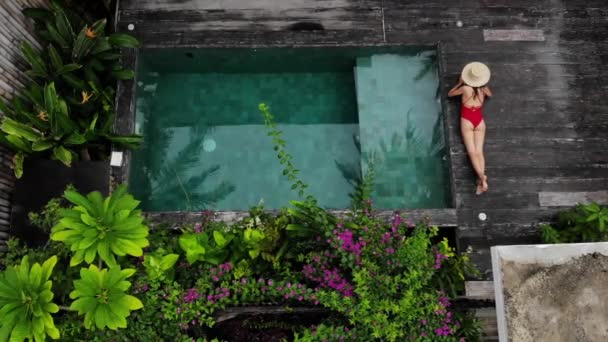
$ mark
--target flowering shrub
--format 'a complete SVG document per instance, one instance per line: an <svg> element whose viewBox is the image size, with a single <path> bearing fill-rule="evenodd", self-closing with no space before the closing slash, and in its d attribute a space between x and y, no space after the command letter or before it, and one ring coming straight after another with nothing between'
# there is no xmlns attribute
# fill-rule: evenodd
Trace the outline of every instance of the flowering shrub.
<svg viewBox="0 0 608 342"><path fill-rule="evenodd" d="M147 234L137 210L129 224L144 229L146 234L136 230L134 238L147 239L146 243L132 246L139 253L117 253L109 258L95 250L85 252L84 259L101 265L105 260L109 269L98 270L93 264L76 283L73 308L86 317L86 330L76 312L69 310L53 318L63 341L207 341L213 337L209 331L223 309L231 306L269 304L292 307L309 306L327 309L330 318L315 326L293 324L295 341L469 341L478 339L479 330L475 320L467 313L455 309L451 299L462 290L464 275L472 270L467 256L456 254L445 239L438 240L438 229L423 222L415 224L396 212L389 220L376 215L369 194L371 177L367 177L355 193L353 207L348 215L338 217L320 208L309 195L301 202L292 202L292 207L272 215L257 207L252 209L250 217L232 225L214 221L212 212L206 212L199 224L184 226L179 233L158 229ZM56 269L69 270L63 273L54 272L49 279L55 284L71 284L76 275L70 273L70 251L84 250L95 242L95 234L67 245L53 243L37 251L19 247L13 240L8 243L9 250L4 260L12 264L25 255L32 255L30 260L41 262L54 253L59 257ZM136 208L129 206L116 214L116 219L125 219ZM130 302L116 308L107 304L128 297ZM293 177L298 192L307 190L307 185ZM66 294L59 292L54 297L59 304L66 304ZM74 235L88 227L73 223ZM287 173L295 177L295 167L289 161ZM83 222L92 227L95 223L86 217ZM105 204L97 195L91 201ZM53 286L53 291L66 291L60 286ZM149 243L142 256L138 250ZM72 211L56 210L61 216ZM287 161L291 158L281 149ZM57 222L50 217L44 222ZM97 279L95 286L87 286Z"/></svg>

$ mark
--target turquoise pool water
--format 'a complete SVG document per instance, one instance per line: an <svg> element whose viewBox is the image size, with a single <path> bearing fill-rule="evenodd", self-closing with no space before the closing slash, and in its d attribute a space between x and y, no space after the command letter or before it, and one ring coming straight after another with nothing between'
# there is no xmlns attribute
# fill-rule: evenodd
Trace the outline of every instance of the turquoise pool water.
<svg viewBox="0 0 608 342"><path fill-rule="evenodd" d="M261 202L269 209L281 208L297 197L284 175L258 109L259 102L268 104L303 180L310 186L309 190L325 208L347 209L354 186L372 166L376 176L374 200L378 208L440 208L449 206L449 192L441 120L441 108L437 97L438 81L434 51L393 47L371 48L308 48L143 50L139 57L136 106L136 131L144 135L144 146L133 154L130 170L130 188L146 211L200 210L206 208L218 210L244 210Z"/></svg>

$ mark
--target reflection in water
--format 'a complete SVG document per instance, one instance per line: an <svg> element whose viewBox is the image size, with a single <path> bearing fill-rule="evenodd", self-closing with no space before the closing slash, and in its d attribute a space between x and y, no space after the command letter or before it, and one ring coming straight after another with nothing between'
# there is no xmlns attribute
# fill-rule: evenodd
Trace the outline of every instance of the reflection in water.
<svg viewBox="0 0 608 342"><path fill-rule="evenodd" d="M199 171L201 152L204 147L205 139L211 131L211 127L200 122L189 128L188 143L171 158L168 152L175 131L169 129L163 129L159 127L153 127L154 121L145 121L145 132L151 132L146 135L153 143L144 144L143 150L138 155L147 156L145 165L140 172L142 177L138 177L139 184L134 188L139 189L139 194L144 200L144 208L161 208L175 210L177 203L183 209L192 211L201 210L214 206L217 202L222 200L235 191L235 186L230 182L222 181L210 190L204 191L203 186L210 177L217 175L220 169L220 165L211 165Z"/></svg>
<svg viewBox="0 0 608 342"><path fill-rule="evenodd" d="M303 181L309 185L309 192L319 200L319 205L332 209L345 209L350 202L349 195L373 167L377 208L434 208L446 206L447 189L439 102L434 94L439 90L436 68L437 58L434 51L392 47L375 48L207 49L196 59L181 57L174 50L141 52L138 74L136 129L145 136L143 149L133 152L130 185L132 193L143 200L142 208L149 211L214 209L219 210L245 210L263 199L267 208L276 210L295 197L290 182L283 176L272 145L256 109L260 101L269 104Z"/></svg>

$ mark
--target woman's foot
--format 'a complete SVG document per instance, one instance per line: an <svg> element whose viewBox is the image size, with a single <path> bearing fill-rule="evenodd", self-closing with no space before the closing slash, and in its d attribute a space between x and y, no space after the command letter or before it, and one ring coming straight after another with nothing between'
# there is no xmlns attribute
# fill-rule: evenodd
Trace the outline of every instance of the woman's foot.
<svg viewBox="0 0 608 342"><path fill-rule="evenodd" d="M484 174L482 184L483 192L486 192L488 189L488 184L487 179L489 178L485 175Z"/></svg>
<svg viewBox="0 0 608 342"><path fill-rule="evenodd" d="M484 192L483 188L482 181L480 178L477 182L475 194L478 195L482 194Z"/></svg>
<svg viewBox="0 0 608 342"><path fill-rule="evenodd" d="M476 195L479 195L487 191L488 189L487 176L484 175L483 178L480 178L477 183L476 190Z"/></svg>

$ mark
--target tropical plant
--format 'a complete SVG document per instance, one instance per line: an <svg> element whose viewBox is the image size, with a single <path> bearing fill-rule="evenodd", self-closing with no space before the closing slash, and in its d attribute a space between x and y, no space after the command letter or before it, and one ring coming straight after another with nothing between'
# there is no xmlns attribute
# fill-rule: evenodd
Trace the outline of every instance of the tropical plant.
<svg viewBox="0 0 608 342"><path fill-rule="evenodd" d="M599 205L596 203L580 204L571 209L558 213L555 224L550 225L546 224L541 226L541 234L542 238L545 243L563 243L608 241L608 207Z"/></svg>
<svg viewBox="0 0 608 342"><path fill-rule="evenodd" d="M235 236L230 233L223 233L217 230L212 232L211 236L205 232L197 233L184 233L179 239L179 244L180 246L186 254L187 261L192 264L198 261L210 263L215 265L219 264L227 259L230 251L227 247Z"/></svg>
<svg viewBox="0 0 608 342"><path fill-rule="evenodd" d="M34 341L44 341L47 335L54 339L58 339L60 334L54 323L52 314L58 312L59 307L52 302L54 295L51 289L53 283L49 279L58 258L54 256L45 261L42 265L35 263L31 267L27 256L22 259L20 265L10 267L2 273L0 280L0 341L22 341L27 339Z"/></svg>
<svg viewBox="0 0 608 342"><path fill-rule="evenodd" d="M24 55L33 68L29 72L30 76L62 83L62 88L72 88L73 103L78 103L77 99L82 91L93 92L92 84L99 89L113 88L113 79L131 79L134 75L133 71L124 68L119 62L121 56L119 48L135 48L140 45L135 38L127 34L117 33L106 36L105 32L107 20L103 18L92 23L88 23L76 13L68 8L64 8L58 1L51 1L50 9L30 8L24 10L24 14L34 20L37 35L50 47L41 53L36 53L31 47L23 46L29 51Z"/></svg>
<svg viewBox="0 0 608 342"><path fill-rule="evenodd" d="M112 141L133 147L139 137L126 137L118 136L110 132L112 121L111 117L104 117L100 119L98 113L88 118L75 119L64 99L57 94L54 82L41 87L34 84L26 91L27 103L18 98L15 99L10 107L0 103L0 109L5 115L0 126L3 133L0 137L0 141L7 145L17 152L13 159L13 166L15 174L18 178L22 176L23 170L23 163L26 157L32 154L47 154L69 167L80 155L82 159L90 159L88 148L96 144L103 144L103 141Z"/></svg>
<svg viewBox="0 0 608 342"><path fill-rule="evenodd" d="M268 136L272 137L274 149L277 153L277 157L280 163L284 167L283 174L289 181L293 182L291 188L296 191L300 197L304 197L305 191L308 187L302 180L298 178L299 170L295 168L292 162L293 157L286 151L286 142L282 137L282 131L279 130L273 116L270 112L269 108L266 104L262 103L259 106L259 110L264 120ZM314 200L312 197L308 196L309 200Z"/></svg>
<svg viewBox="0 0 608 342"><path fill-rule="evenodd" d="M136 209L139 203L128 193L125 185L121 185L108 197L104 199L99 192L91 192L85 197L72 190L65 190L64 197L75 206L60 211L61 221L52 229L51 240L61 241L68 245L73 253L70 263L72 266L80 264L83 260L90 265L98 257L109 266L116 266L116 260L115 255L120 256L128 255L141 256L143 252L142 248L148 246L148 227L144 225L141 211Z"/></svg>
<svg viewBox="0 0 608 342"><path fill-rule="evenodd" d="M173 266L177 261L180 255L176 254L170 254L162 255L164 254L162 250L158 250L157 253L151 254L146 254L144 257L144 265L149 279L153 280L164 277L167 273L171 272Z"/></svg>
<svg viewBox="0 0 608 342"><path fill-rule="evenodd" d="M75 290L70 293L70 298L76 300L71 304L70 309L78 311L79 315L85 315L84 324L86 329L90 329L95 325L98 329L102 329L106 327L114 330L118 328L126 328L127 324L126 318L128 317L131 311L140 309L144 306L141 301L135 297L124 293L130 288L131 284L127 279L135 273L135 269L127 269L121 270L118 266L107 269L99 269L94 265L90 265L88 269L82 268L80 271L81 278L74 281L74 286Z"/></svg>
<svg viewBox="0 0 608 342"><path fill-rule="evenodd" d="M0 110L4 115L1 127L0 142L14 150L13 166L15 174L19 179L23 173L23 163L26 157L32 154L38 154L56 159L69 166L77 159L106 158L111 143L128 148L135 148L142 138L136 135L118 135L111 133L114 120L114 87L117 79L131 79L134 71L124 69L120 63L120 47L136 47L138 43L133 37L121 33L104 37L105 19L88 25L74 13L61 7L58 2L52 1L51 10L41 9L26 9L23 13L35 19L38 35L49 45L39 53L25 41L20 50L32 69L25 71L32 79L24 90L9 103L0 103Z"/></svg>

